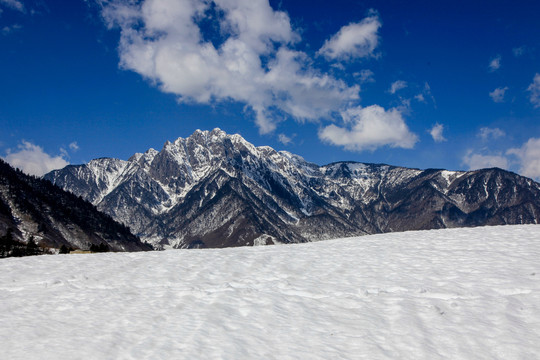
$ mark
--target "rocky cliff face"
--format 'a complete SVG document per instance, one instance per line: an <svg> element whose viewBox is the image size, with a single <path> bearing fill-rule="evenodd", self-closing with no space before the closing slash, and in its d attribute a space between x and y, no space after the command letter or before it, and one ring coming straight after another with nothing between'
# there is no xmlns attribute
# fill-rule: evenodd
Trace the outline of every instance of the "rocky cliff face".
<svg viewBox="0 0 540 360"><path fill-rule="evenodd" d="M59 248L63 245L74 248L88 249L90 245L107 245L112 251L132 251L151 250L152 248L133 235L127 227L114 221L109 215L99 212L93 204L61 189L48 181L30 176L14 169L0 159L0 237L10 232L15 240L27 243L30 239L44 247Z"/></svg>
<svg viewBox="0 0 540 360"><path fill-rule="evenodd" d="M71 166L49 173L45 177L63 188L92 202L98 208L129 227L144 240L163 247L219 247L313 241L348 236L395 231L483 225L536 223L540 218L540 185L532 180L498 169L463 172L440 170L419 170L386 165L343 162L320 166L307 162L299 156L284 151L278 152L269 147L255 147L238 135L229 135L218 129L211 131L197 131L188 138L166 143L161 151L151 150L133 155L128 161L116 159L95 159L84 165Z"/></svg>

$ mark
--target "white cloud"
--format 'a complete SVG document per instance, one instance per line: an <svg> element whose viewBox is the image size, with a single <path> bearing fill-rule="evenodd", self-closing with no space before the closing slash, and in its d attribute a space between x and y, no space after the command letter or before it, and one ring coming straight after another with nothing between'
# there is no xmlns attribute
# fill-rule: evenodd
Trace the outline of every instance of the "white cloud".
<svg viewBox="0 0 540 360"><path fill-rule="evenodd" d="M431 92L431 88L427 82L425 82L422 92L414 96L414 99L418 101L419 102L426 103L429 98L433 103L436 108L436 102L434 97Z"/></svg>
<svg viewBox="0 0 540 360"><path fill-rule="evenodd" d="M288 15L283 12L273 10L267 0L214 0L213 2L200 0L153 0L137 1L112 0L102 2L104 18L110 27L119 26L121 31L119 50L121 67L138 73L157 85L164 92L176 94L181 102L210 103L217 101L235 101L247 104L247 109L253 112L257 124L261 133L268 133L275 129L278 122L288 117L301 121L317 121L343 109L352 101L359 99L359 86L349 86L344 82L314 69L308 56L303 52L291 50L289 46L301 40L299 34L292 29ZM198 23L203 20L214 22L219 29L220 39L215 43L205 38L205 33ZM222 16L209 18L208 13L212 3L222 12Z"/></svg>
<svg viewBox="0 0 540 360"><path fill-rule="evenodd" d="M489 95L495 103L500 103L504 102L504 98L505 94L508 89L508 87L499 87L501 88L497 88L491 92L490 91Z"/></svg>
<svg viewBox="0 0 540 360"><path fill-rule="evenodd" d="M391 94L395 94L398 91L407 87L407 82L401 80L397 80L391 84L390 89L387 91L390 92Z"/></svg>
<svg viewBox="0 0 540 360"><path fill-rule="evenodd" d="M361 58L373 56L379 40L378 29L382 26L378 14L372 10L370 15L358 23L352 23L341 28L336 34L326 41L318 53L329 59L348 60L356 58Z"/></svg>
<svg viewBox="0 0 540 360"><path fill-rule="evenodd" d="M508 169L511 164L518 167L518 171L521 175L540 180L540 138L531 138L520 147L512 148L508 149L505 153L491 154L487 155L473 152L473 150L469 150L462 160L464 164L468 165L470 170L493 167L498 167L504 169ZM488 128L482 128L478 136L485 140L491 137L494 138L505 136L504 132L497 128L492 129ZM511 156L516 157L511 159Z"/></svg>
<svg viewBox="0 0 540 360"><path fill-rule="evenodd" d="M443 142L448 140L443 136L444 125L442 124L436 123L429 132L435 142Z"/></svg>
<svg viewBox="0 0 540 360"><path fill-rule="evenodd" d="M65 149L61 147L59 150L60 152L60 157L65 159L69 159L69 154L66 149Z"/></svg>
<svg viewBox="0 0 540 360"><path fill-rule="evenodd" d="M506 154L517 156L520 162L520 166L519 173L525 176L530 177L537 179L540 179L540 138L531 138L520 148L513 148L508 150Z"/></svg>
<svg viewBox="0 0 540 360"><path fill-rule="evenodd" d="M319 138L324 141L335 145L342 146L348 150L355 151L374 150L379 147L386 146L405 148L413 148L418 139L416 135L410 131L406 124L400 111L394 108L387 110L377 105L373 105L365 108L358 107L349 109L342 113L344 122L344 126L340 127L333 124L325 127L319 131Z"/></svg>
<svg viewBox="0 0 540 360"><path fill-rule="evenodd" d="M536 73L533 80L533 84L532 82L527 89L530 93L530 101L533 105L536 108L540 107L540 74Z"/></svg>
<svg viewBox="0 0 540 360"><path fill-rule="evenodd" d="M278 136L278 140L284 145L286 146L290 144L291 144L293 139L296 135L293 135L290 137L284 134L279 134Z"/></svg>
<svg viewBox="0 0 540 360"><path fill-rule="evenodd" d="M17 0L0 0L0 4L4 5L10 8L24 13L26 11L24 5L21 1Z"/></svg>
<svg viewBox="0 0 540 360"><path fill-rule="evenodd" d="M490 72L493 72L497 70L501 67L501 57L502 56L498 55L490 61L488 68Z"/></svg>
<svg viewBox="0 0 540 360"><path fill-rule="evenodd" d="M399 95L399 99L401 104L395 107L403 114L410 114L411 112L411 99L409 98L404 98L400 96Z"/></svg>
<svg viewBox="0 0 540 360"><path fill-rule="evenodd" d="M520 147L510 148L503 155L502 153L486 155L479 153L475 153L470 149L462 159L464 164L468 165L471 170L476 169L494 167L498 167L504 169L508 169L510 164L519 167L518 171L521 175L540 180L540 138L531 138ZM484 140L490 137L496 138L505 136L504 132L497 128L492 129L488 128L482 128L478 135ZM516 157L511 159L511 156Z"/></svg>
<svg viewBox="0 0 540 360"><path fill-rule="evenodd" d="M483 127L479 129L478 137L480 137L483 141L487 141L489 138L496 139L497 139L506 135L505 132L498 128L493 128Z"/></svg>
<svg viewBox="0 0 540 360"><path fill-rule="evenodd" d="M79 149L79 147L76 141L73 142L69 144L69 148L73 151L78 151Z"/></svg>
<svg viewBox="0 0 540 360"><path fill-rule="evenodd" d="M53 170L62 168L69 164L65 159L63 155L52 156L44 152L42 147L23 140L21 144L18 147L18 151L14 152L8 151L8 152L4 159L13 166L20 169L26 173L32 175L41 176Z"/></svg>
<svg viewBox="0 0 540 360"><path fill-rule="evenodd" d="M463 163L468 166L468 170L474 170L488 168L497 167L503 169L508 169L508 159L502 155L486 155L475 153L470 149L462 159Z"/></svg>
<svg viewBox="0 0 540 360"><path fill-rule="evenodd" d="M370 83L375 82L374 76L374 72L368 69L364 69L359 72L354 73L355 78L357 78L360 83Z"/></svg>
<svg viewBox="0 0 540 360"><path fill-rule="evenodd" d="M420 102L421 102L425 103L426 101L424 95L421 93L414 96L415 101L416 100Z"/></svg>

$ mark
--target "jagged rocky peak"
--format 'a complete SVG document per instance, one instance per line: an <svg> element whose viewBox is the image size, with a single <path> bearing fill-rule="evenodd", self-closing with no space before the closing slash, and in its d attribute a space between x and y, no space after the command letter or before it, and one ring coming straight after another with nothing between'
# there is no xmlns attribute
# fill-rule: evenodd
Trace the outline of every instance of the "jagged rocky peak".
<svg viewBox="0 0 540 360"><path fill-rule="evenodd" d="M251 147L251 152L255 148L239 135L230 135L217 128L211 131L205 131L197 130L192 135L187 138L179 138L173 142L167 141L164 146L160 154L168 157L179 164L186 164L194 168L208 165L218 158L222 158L247 148Z"/></svg>
<svg viewBox="0 0 540 360"><path fill-rule="evenodd" d="M145 153L136 153L128 159L128 162L134 163L138 163L142 168L148 169L152 163L154 159L159 152L153 148L149 148Z"/></svg>
<svg viewBox="0 0 540 360"><path fill-rule="evenodd" d="M247 141L240 134L229 134L218 128L211 131L205 130L197 130L187 138L180 137L173 141L166 141L160 152L150 148L145 154L139 153L134 154L127 162L137 162L142 167L147 168L154 174L159 173L168 177L174 177L174 174L184 170L196 171L219 164L224 166L223 162L232 163L238 165L250 160L273 157L283 157L282 152L278 152L272 148L267 146L256 147ZM285 157L298 163L305 163L304 159L299 156L288 153Z"/></svg>

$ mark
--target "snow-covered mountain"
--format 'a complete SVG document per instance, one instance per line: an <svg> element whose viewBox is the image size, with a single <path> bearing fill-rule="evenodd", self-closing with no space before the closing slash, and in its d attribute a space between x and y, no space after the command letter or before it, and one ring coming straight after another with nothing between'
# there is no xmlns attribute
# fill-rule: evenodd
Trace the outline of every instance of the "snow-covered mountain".
<svg viewBox="0 0 540 360"><path fill-rule="evenodd" d="M229 135L219 129L211 131L197 131L189 137L166 143L161 151L151 150L133 155L128 161L109 158L92 160L88 164L71 166L48 173L45 177L65 189L88 200L117 220L127 225L144 240L166 247L219 247L312 241L348 236L397 231L483 225L537 223L540 218L540 185L532 180L500 169L488 169L468 172L412 169L388 165L341 162L320 166L307 162L300 156L266 147L255 147L239 135Z"/></svg>

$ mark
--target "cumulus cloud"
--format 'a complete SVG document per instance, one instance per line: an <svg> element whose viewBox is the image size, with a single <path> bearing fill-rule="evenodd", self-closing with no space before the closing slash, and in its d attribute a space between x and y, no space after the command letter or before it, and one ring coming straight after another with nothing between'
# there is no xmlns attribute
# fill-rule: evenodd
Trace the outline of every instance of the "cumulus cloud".
<svg viewBox="0 0 540 360"><path fill-rule="evenodd" d="M530 93L530 101L533 105L536 108L540 107L540 74L536 73L533 80L533 84L532 82L527 89Z"/></svg>
<svg viewBox="0 0 540 360"><path fill-rule="evenodd" d="M407 87L407 82L400 80L396 80L398 81L393 82L390 87L388 91L389 92L392 94L394 94L398 91Z"/></svg>
<svg viewBox="0 0 540 360"><path fill-rule="evenodd" d="M24 4L21 1L17 0L0 0L0 4L6 6L11 9L19 11L24 13L26 11L25 8Z"/></svg>
<svg viewBox="0 0 540 360"><path fill-rule="evenodd" d="M502 56L498 55L490 61L488 68L490 72L494 72L498 70L501 66L501 57Z"/></svg>
<svg viewBox="0 0 540 360"><path fill-rule="evenodd" d="M246 109L252 113L261 133L268 133L274 131L278 122L286 118L292 118L299 121L317 121L341 110L359 98L359 85L349 86L343 81L314 69L306 53L292 49L292 45L300 41L300 35L292 29L288 15L281 11L274 11L267 0L216 0L212 1L194 0L151 0L137 1L117 0L101 1L103 17L110 27L119 27L121 36L119 45L120 65L123 69L135 71L159 87L164 92L175 94L181 102L210 103L217 101L235 101L247 104ZM371 16L359 23L368 28L380 26L377 16ZM369 49L377 43L367 39L357 46L356 54L361 53L363 48ZM202 24L210 21L220 30L210 36Z"/></svg>
<svg viewBox="0 0 540 360"><path fill-rule="evenodd" d="M436 123L429 131L430 134L435 142L443 142L448 140L443 136L444 126L443 124Z"/></svg>
<svg viewBox="0 0 540 360"><path fill-rule="evenodd" d="M467 165L469 170L474 170L488 168L496 167L504 169L508 169L508 160L505 156L501 155L486 155L477 153L473 153L470 149L462 159L463 164Z"/></svg>
<svg viewBox="0 0 540 360"><path fill-rule="evenodd" d="M501 88L497 88L491 92L490 91L489 95L495 103L500 103L504 102L504 98L505 94L508 89L508 87L499 87Z"/></svg>
<svg viewBox="0 0 540 360"><path fill-rule="evenodd" d="M29 175L41 176L53 170L62 168L69 164L64 157L65 155L52 156L44 152L43 148L39 146L23 140L21 144L18 146L18 150L14 152L8 150L8 152L4 159L13 166L20 169Z"/></svg>
<svg viewBox="0 0 540 360"><path fill-rule="evenodd" d="M497 139L506 135L505 132L498 128L481 127L478 133L478 137L479 137L484 141L486 141L490 139Z"/></svg>
<svg viewBox="0 0 540 360"><path fill-rule="evenodd" d="M532 177L530 178L540 179L540 138L531 138L520 148L513 148L508 150L507 154L511 155L515 155L519 159L520 165L519 173L525 176Z"/></svg>
<svg viewBox="0 0 540 360"><path fill-rule="evenodd" d="M510 165L517 167L517 172L524 176L540 180L540 138L531 138L520 147L510 148L505 153L490 154L486 155L481 152L479 153L469 150L466 155L462 158L463 164L467 164L470 170L493 167L498 167L504 169L508 169ZM479 137L483 139L494 138L505 136L504 132L497 128L492 129L488 128L482 128L479 133Z"/></svg>
<svg viewBox="0 0 540 360"><path fill-rule="evenodd" d="M377 13L372 10L370 15L358 23L352 23L341 28L336 34L326 41L318 53L329 59L348 60L356 58L361 58L373 56L379 40L378 31L382 24Z"/></svg>
<svg viewBox="0 0 540 360"><path fill-rule="evenodd" d="M394 108L387 110L377 105L373 105L365 108L358 107L349 109L343 112L342 115L344 122L344 126L340 127L333 124L322 128L319 132L319 138L324 141L334 145L343 146L346 150L355 151L374 150L378 147L385 146L405 148L413 148L418 139L417 135L411 132L406 124L400 111Z"/></svg>

